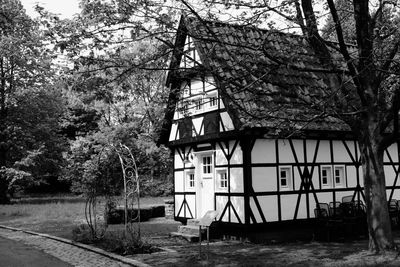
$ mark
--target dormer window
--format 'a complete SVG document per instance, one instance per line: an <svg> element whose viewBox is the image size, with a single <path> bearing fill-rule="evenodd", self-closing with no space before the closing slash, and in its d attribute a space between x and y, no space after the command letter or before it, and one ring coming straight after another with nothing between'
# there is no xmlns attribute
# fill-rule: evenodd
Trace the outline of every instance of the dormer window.
<svg viewBox="0 0 400 267"><path fill-rule="evenodd" d="M211 96L209 99L209 107L212 108L216 107L218 104L218 100L216 96Z"/></svg>
<svg viewBox="0 0 400 267"><path fill-rule="evenodd" d="M195 111L197 112L202 110L202 99L198 99L194 100Z"/></svg>

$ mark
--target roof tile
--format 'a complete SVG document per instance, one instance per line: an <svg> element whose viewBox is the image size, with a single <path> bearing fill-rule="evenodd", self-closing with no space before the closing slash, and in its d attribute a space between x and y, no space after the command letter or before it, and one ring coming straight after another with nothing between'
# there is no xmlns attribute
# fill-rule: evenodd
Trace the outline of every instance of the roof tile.
<svg viewBox="0 0 400 267"><path fill-rule="evenodd" d="M306 103L311 103L321 96L328 87L327 81L328 77L324 72L313 72L301 70L301 68L320 68L319 62L305 39L299 36L220 23L201 22L194 18L188 17L185 22L188 30L192 36L201 36L201 38L194 38L196 46L200 48L201 61L207 64L218 80L222 90L228 95L224 100L229 109L235 109L234 113L242 128L253 127L290 127L317 130L348 130L347 126L341 121L332 117L315 119L319 114ZM343 61L338 55L337 60L339 65L343 65Z"/></svg>

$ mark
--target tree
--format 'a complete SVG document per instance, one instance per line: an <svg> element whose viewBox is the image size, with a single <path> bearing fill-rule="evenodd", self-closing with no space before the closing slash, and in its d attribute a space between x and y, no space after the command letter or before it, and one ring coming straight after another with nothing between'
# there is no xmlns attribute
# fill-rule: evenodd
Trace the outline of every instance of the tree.
<svg viewBox="0 0 400 267"><path fill-rule="evenodd" d="M28 175L18 175L24 172L39 180L43 181L57 173L59 164L61 160L62 142L58 132L58 117L62 111L62 100L53 89L53 71L51 67L51 62L53 54L49 47L45 44L45 39L38 24L27 16L20 2L15 0L1 0L0 5L0 167L2 171L0 175L0 202L6 202L9 180L18 177L24 177Z"/></svg>
<svg viewBox="0 0 400 267"><path fill-rule="evenodd" d="M335 3L336 8L342 27L344 41L348 43L355 44L356 42L355 24L354 17L354 10L353 5L351 1L340 0L336 0ZM322 34L322 38L325 40L333 41L337 42L337 36L335 33L336 29L335 28L335 23L331 14L329 14L327 20L321 30Z"/></svg>

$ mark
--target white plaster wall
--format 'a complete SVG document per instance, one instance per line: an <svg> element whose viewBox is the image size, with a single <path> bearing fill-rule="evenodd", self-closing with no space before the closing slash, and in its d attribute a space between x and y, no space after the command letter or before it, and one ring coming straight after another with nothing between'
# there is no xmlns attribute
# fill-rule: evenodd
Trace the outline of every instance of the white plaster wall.
<svg viewBox="0 0 400 267"><path fill-rule="evenodd" d="M386 186L392 186L394 182L396 175L396 174L392 166L384 166L385 176L386 182Z"/></svg>
<svg viewBox="0 0 400 267"><path fill-rule="evenodd" d="M275 140L271 139L257 139L255 143L253 148L251 157L252 159L252 163L276 163L276 159Z"/></svg>
<svg viewBox="0 0 400 267"><path fill-rule="evenodd" d="M198 50L194 50L195 57L196 61L197 64L201 64L202 63L200 59L200 57L197 51Z"/></svg>
<svg viewBox="0 0 400 267"><path fill-rule="evenodd" d="M177 137L177 139L179 139L178 136L176 136L176 135L177 129L177 123L173 123L171 127L170 135L169 137L169 141L174 141L175 139L175 137Z"/></svg>
<svg viewBox="0 0 400 267"><path fill-rule="evenodd" d="M175 150L174 155L174 169L183 168L184 165L182 160L177 150Z"/></svg>
<svg viewBox="0 0 400 267"><path fill-rule="evenodd" d="M221 112L220 115L224 126L226 131L234 130L234 127L233 122L228 113L226 112ZM221 125L220 127L220 131L222 132L224 128L223 129Z"/></svg>
<svg viewBox="0 0 400 267"><path fill-rule="evenodd" d="M314 218L315 217L314 210L316 206L316 204L315 199L313 194L310 194L309 197L309 214L310 218Z"/></svg>
<svg viewBox="0 0 400 267"><path fill-rule="evenodd" d="M255 192L276 191L277 191L277 182L276 171L276 167L253 167L252 170L252 185Z"/></svg>
<svg viewBox="0 0 400 267"><path fill-rule="evenodd" d="M191 82L191 91L192 95L194 94L198 94L203 92L203 83L201 79L192 79Z"/></svg>
<svg viewBox="0 0 400 267"><path fill-rule="evenodd" d="M242 164L243 162L243 153L240 144L237 144L237 145L233 154L230 161L231 164ZM235 141L229 141L230 151L232 151L233 147L234 147Z"/></svg>
<svg viewBox="0 0 400 267"><path fill-rule="evenodd" d="M192 121L195 128L196 129L196 133L200 135L203 135L204 133L204 129L201 128L201 126L203 121L203 117L199 117L197 118L193 118Z"/></svg>
<svg viewBox="0 0 400 267"><path fill-rule="evenodd" d="M282 220L292 220L294 217L294 213L297 201L297 199L298 195L282 195L281 198L281 212Z"/></svg>
<svg viewBox="0 0 400 267"><path fill-rule="evenodd" d="M400 190L395 190L393 194L392 199L400 200ZM389 198L390 194L390 191L392 190L388 190L387 198Z"/></svg>
<svg viewBox="0 0 400 267"><path fill-rule="evenodd" d="M225 106L222 99L220 97L219 99L219 105L220 109L221 109L225 108Z"/></svg>
<svg viewBox="0 0 400 267"><path fill-rule="evenodd" d="M226 196L217 196L216 199L216 209L219 215L218 214L219 218L221 216L224 209L227 203L228 199L228 197ZM228 221L228 212L227 210L223 218L222 217L222 221Z"/></svg>
<svg viewBox="0 0 400 267"><path fill-rule="evenodd" d="M387 150L389 153L391 157L391 158L394 162L398 162L398 161L397 144L392 144ZM390 162L388 157L386 153L384 153L384 162Z"/></svg>
<svg viewBox="0 0 400 267"><path fill-rule="evenodd" d="M174 184L175 192L183 192L185 187L184 186L185 183L184 178L184 172L182 171L175 171L174 174Z"/></svg>
<svg viewBox="0 0 400 267"><path fill-rule="evenodd" d="M231 197L231 202L237 213L241 221L241 223L244 223L244 198L242 197ZM231 208L231 221L235 223L237 223L239 222L236 217L236 216Z"/></svg>
<svg viewBox="0 0 400 267"><path fill-rule="evenodd" d="M206 89L207 88L215 88L216 86L216 84L213 77L214 76L208 75L205 78Z"/></svg>
<svg viewBox="0 0 400 267"><path fill-rule="evenodd" d="M180 209L183 202L184 196L182 195L175 195L175 204L174 202L175 210L175 216L178 216L179 209ZM183 217L183 212L182 215Z"/></svg>
<svg viewBox="0 0 400 267"><path fill-rule="evenodd" d="M256 223L262 223L262 219L260 214L255 203L254 197L250 197L250 207L253 214L255 218L256 222L253 222L253 221L251 218L250 221L251 224ZM270 205L269 202L268 205ZM260 205L261 207L261 202Z"/></svg>
<svg viewBox="0 0 400 267"><path fill-rule="evenodd" d="M278 142L279 163L295 163L295 162L291 148L288 140L279 139Z"/></svg>
<svg viewBox="0 0 400 267"><path fill-rule="evenodd" d="M364 186L364 182L363 173L362 167L360 167L358 171L359 171L360 179L360 186L363 187Z"/></svg>
<svg viewBox="0 0 400 267"><path fill-rule="evenodd" d="M322 193L317 193L317 196L320 203L325 203L330 204L328 203L333 202L333 194L330 192L326 192ZM315 206L314 206L313 209L317 207Z"/></svg>
<svg viewBox="0 0 400 267"><path fill-rule="evenodd" d="M303 219L307 218L307 207L306 196L304 193L301 197L300 201L297 215L297 219ZM297 202L297 197L296 200L293 204L295 208L295 206ZM310 199L311 199L311 194L310 197L309 195ZM294 212L293 215L294 217Z"/></svg>
<svg viewBox="0 0 400 267"><path fill-rule="evenodd" d="M240 168L231 168L230 171L230 189L232 193L242 193L244 189L243 188L243 170L240 166Z"/></svg>
<svg viewBox="0 0 400 267"><path fill-rule="evenodd" d="M312 162L314 158L317 142L316 140L306 140L307 150L306 149L307 155L307 162ZM319 153L319 147L317 153Z"/></svg>
<svg viewBox="0 0 400 267"><path fill-rule="evenodd" d="M351 158L347 151L342 141L333 141L333 150L334 162L352 162ZM351 146L352 147L351 145L349 148L349 150Z"/></svg>
<svg viewBox="0 0 400 267"><path fill-rule="evenodd" d="M267 222L276 221L278 221L278 205L277 196L257 196L258 200L261 207L264 215ZM251 209L254 211L257 208L255 207ZM261 223L261 219L260 217L260 221L256 220Z"/></svg>
<svg viewBox="0 0 400 267"><path fill-rule="evenodd" d="M357 186L357 169L353 166L348 166L347 169L347 174L348 180L347 178L348 187L353 187ZM360 177L361 179L363 178L361 177Z"/></svg>
<svg viewBox="0 0 400 267"><path fill-rule="evenodd" d="M212 77L209 76L205 78L205 91L210 91L216 88L215 85L215 84Z"/></svg>
<svg viewBox="0 0 400 267"><path fill-rule="evenodd" d="M216 166L221 165L227 165L228 163L228 162L223 152L224 149L225 153L227 151L223 148L222 149L218 143L217 142L215 154L216 160ZM223 146L223 144L221 145Z"/></svg>
<svg viewBox="0 0 400 267"><path fill-rule="evenodd" d="M304 141L302 140L298 140L294 139L296 140L292 140L293 146L299 163L301 163L305 162L304 157ZM290 145L288 142L289 148L290 150Z"/></svg>
<svg viewBox="0 0 400 267"><path fill-rule="evenodd" d="M293 169L293 179L294 177L293 181L294 181L292 185L292 189L293 188L296 190L300 190L301 183L301 179L299 170L297 166L294 166ZM300 167L301 171L305 170L304 169L304 167Z"/></svg>
<svg viewBox="0 0 400 267"><path fill-rule="evenodd" d="M314 169L314 171L312 175L312 181L313 185L316 190L320 188L319 176L320 174L319 175L319 170L318 166L315 166Z"/></svg>
<svg viewBox="0 0 400 267"><path fill-rule="evenodd" d="M331 162L330 149L330 144L328 140L321 140L319 144L319 148L317 157L316 162L319 163L329 163Z"/></svg>
<svg viewBox="0 0 400 267"><path fill-rule="evenodd" d="M186 195L186 201L193 216L193 218L197 218L196 213L196 196L194 195ZM187 209L186 214L187 215L185 216L190 217L190 214Z"/></svg>

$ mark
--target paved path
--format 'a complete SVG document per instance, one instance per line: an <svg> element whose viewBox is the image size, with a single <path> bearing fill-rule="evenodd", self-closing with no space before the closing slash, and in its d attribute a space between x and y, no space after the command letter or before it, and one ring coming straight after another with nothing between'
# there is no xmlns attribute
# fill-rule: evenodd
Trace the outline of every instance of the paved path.
<svg viewBox="0 0 400 267"><path fill-rule="evenodd" d="M39 265L42 266L58 266L95 267L118 267L116 266L126 267L135 265L125 264L121 262L88 250L69 244L55 240L40 236L30 234L18 231L14 231L2 228L0 228L0 238L4 239L12 240L10 244L6 242L8 241L0 242L0 251L3 251L3 246L7 246L7 244L15 245L15 241L21 245L25 250L21 252L23 253L29 248L33 248L36 252L39 250L56 258L57 262L64 262L63 265L54 264L52 265ZM21 264L13 265L6 265L7 266L25 266ZM3 259L2 254L0 254L0 259ZM4 266L1 261L0 266ZM142 264L139 264L135 266L140 266ZM11 259L9 263L12 263Z"/></svg>
<svg viewBox="0 0 400 267"><path fill-rule="evenodd" d="M52 256L30 246L8 239L0 238L0 260L1 258L0 266L5 267L55 267L53 266L62 267L71 267L72 265L66 263Z"/></svg>

